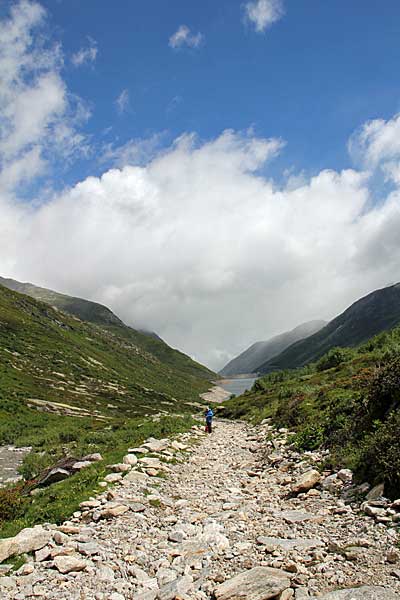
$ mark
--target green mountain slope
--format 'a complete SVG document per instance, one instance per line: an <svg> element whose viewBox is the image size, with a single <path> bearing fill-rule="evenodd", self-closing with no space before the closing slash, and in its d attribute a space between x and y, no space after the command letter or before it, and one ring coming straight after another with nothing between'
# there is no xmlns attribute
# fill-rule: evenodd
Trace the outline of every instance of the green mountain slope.
<svg viewBox="0 0 400 600"><path fill-rule="evenodd" d="M267 373L275 370L300 367L316 360L333 347L348 347L356 346L383 331L389 330L400 323L400 283L373 292L353 304L340 315L331 321L323 328L313 335L292 345L278 355L260 365L256 371L262 373Z"/></svg>
<svg viewBox="0 0 400 600"><path fill-rule="evenodd" d="M126 325L108 308L98 303L79 298L73 297L28 283L22 283L15 280L0 277L0 284L10 289L27 295L41 301L80 319L103 327L118 336L122 336L132 343L151 353L162 362L188 375L210 379L216 375L201 364L197 363L181 352L170 347L164 341L154 334L136 330Z"/></svg>
<svg viewBox="0 0 400 600"><path fill-rule="evenodd" d="M0 286L0 400L6 404L10 399L17 400L25 405L53 412L91 415L105 418L113 416L135 416L140 414L189 409L189 403L198 400L198 394L209 387L208 381L184 371L189 370L183 354L183 370L174 369L135 343L136 332L116 327L109 329L84 322L29 297Z"/></svg>
<svg viewBox="0 0 400 600"><path fill-rule="evenodd" d="M32 446L32 452L25 457L21 471L27 483L18 484L11 489L0 489L0 538L13 535L23 528L46 521L60 523L79 508L79 502L99 492L98 483L108 472L106 465L120 462L129 445L138 445L148 436L164 437L173 432L185 431L193 425L192 413L201 410L199 395L211 386L205 375L209 371L165 345L168 361L176 360L179 369L163 362L134 341L142 335L120 324L106 326L90 323L0 285L0 445ZM103 460L63 481L42 490L39 495L29 496L30 481L65 456L81 457L94 452L102 453Z"/></svg>
<svg viewBox="0 0 400 600"><path fill-rule="evenodd" d="M85 321L101 325L123 325L122 321L109 309L101 304L63 294L28 283L23 283L12 279L0 277L0 284L10 289L29 296L37 300L39 300L75 316Z"/></svg>
<svg viewBox="0 0 400 600"><path fill-rule="evenodd" d="M320 330L327 322L320 320L314 320L298 326L292 330L276 336L266 341L257 342L251 346L227 364L220 372L221 375L226 376L257 372L258 366L268 361L275 356L294 343L309 336Z"/></svg>
<svg viewBox="0 0 400 600"><path fill-rule="evenodd" d="M358 348L332 349L315 363L299 369L273 372L256 381L252 390L237 398L227 401L219 409L226 418L246 418L254 423L270 417L277 426L290 428L297 431L293 441L299 449L329 448L330 452L325 463L324 468L351 468L355 473L357 482L385 483L386 493L396 499L400 494L400 439L398 434L400 426L400 326L373 338Z"/></svg>

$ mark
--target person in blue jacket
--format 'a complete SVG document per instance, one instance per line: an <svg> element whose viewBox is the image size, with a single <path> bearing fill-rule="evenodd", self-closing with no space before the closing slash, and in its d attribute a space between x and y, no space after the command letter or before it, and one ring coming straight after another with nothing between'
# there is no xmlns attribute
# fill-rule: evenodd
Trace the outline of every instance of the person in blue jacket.
<svg viewBox="0 0 400 600"><path fill-rule="evenodd" d="M205 429L207 433L211 434L212 432L212 421L214 414L211 408L209 407L207 407L207 409L205 413L206 425Z"/></svg>

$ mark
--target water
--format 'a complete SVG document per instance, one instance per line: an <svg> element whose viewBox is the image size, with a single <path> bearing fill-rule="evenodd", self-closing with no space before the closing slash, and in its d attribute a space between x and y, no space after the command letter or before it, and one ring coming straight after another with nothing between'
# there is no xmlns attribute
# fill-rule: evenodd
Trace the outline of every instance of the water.
<svg viewBox="0 0 400 600"><path fill-rule="evenodd" d="M18 469L22 464L24 458L31 450L31 448L17 448L13 446L0 446L0 488L10 483L14 483L21 478L18 473Z"/></svg>
<svg viewBox="0 0 400 600"><path fill-rule="evenodd" d="M216 383L221 387L236 396L243 394L246 390L250 390L257 378L253 376L252 378L234 379L225 379Z"/></svg>

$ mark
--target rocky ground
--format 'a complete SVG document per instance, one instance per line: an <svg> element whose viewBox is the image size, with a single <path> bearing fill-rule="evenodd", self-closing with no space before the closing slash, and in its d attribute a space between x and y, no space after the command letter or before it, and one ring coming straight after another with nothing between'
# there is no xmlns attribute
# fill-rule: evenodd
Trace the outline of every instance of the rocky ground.
<svg viewBox="0 0 400 600"><path fill-rule="evenodd" d="M220 421L211 436L205 436L200 426L174 440L150 440L140 448L131 449L122 466L114 465L104 484L104 493L86 502L70 521L60 526L45 526L26 531L12 540L0 540L0 562L12 552L32 550L27 562L16 575L0 577L0 595L4 600L34 598L81 600L249 600L320 598L326 600L394 600L400 597L400 561L396 531L400 502L390 504L378 496L383 490L375 490L366 505L355 501L350 472L319 474L314 467L321 457L318 453L297 454L290 446L290 433L285 430L276 431L267 423L255 429L245 424Z"/></svg>

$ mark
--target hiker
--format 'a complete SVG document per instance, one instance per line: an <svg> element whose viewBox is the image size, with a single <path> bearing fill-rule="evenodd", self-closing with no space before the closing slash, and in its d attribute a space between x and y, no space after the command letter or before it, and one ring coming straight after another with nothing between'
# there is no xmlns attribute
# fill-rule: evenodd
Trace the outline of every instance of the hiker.
<svg viewBox="0 0 400 600"><path fill-rule="evenodd" d="M205 417L206 421L205 431L210 434L212 433L212 421L214 414L211 408L209 407L207 407L207 409L205 413Z"/></svg>

